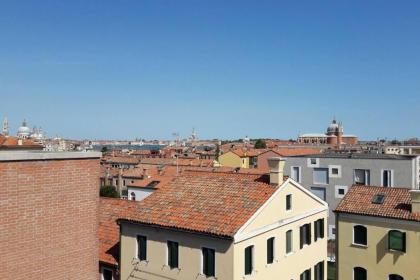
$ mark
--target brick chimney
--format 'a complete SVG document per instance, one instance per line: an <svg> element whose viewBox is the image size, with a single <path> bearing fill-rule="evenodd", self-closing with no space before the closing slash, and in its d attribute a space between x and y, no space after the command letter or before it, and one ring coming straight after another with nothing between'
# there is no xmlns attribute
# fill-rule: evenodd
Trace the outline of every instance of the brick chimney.
<svg viewBox="0 0 420 280"><path fill-rule="evenodd" d="M285 159L281 157L270 157L272 158L268 158L268 164L270 171L270 184L273 185L277 186L282 184L283 182L284 173Z"/></svg>
<svg viewBox="0 0 420 280"><path fill-rule="evenodd" d="M411 200L412 209L412 213L419 213L420 215L420 190L410 190Z"/></svg>

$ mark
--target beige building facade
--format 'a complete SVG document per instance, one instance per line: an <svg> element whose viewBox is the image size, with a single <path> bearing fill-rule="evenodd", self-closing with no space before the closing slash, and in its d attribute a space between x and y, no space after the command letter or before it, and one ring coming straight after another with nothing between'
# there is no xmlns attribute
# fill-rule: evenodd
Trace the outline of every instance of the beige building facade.
<svg viewBox="0 0 420 280"><path fill-rule="evenodd" d="M289 178L277 185L266 185L270 188L275 188L272 194L231 235L219 236L213 232L195 232L193 223L190 229L177 229L162 226L158 224L150 225L143 222L124 219L119 220L121 231L121 279L148 279L152 280L165 279L205 279L234 280L251 279L255 280L286 279L326 279L327 267L327 223L328 207L326 203ZM206 248L214 250L214 273L208 273ZM169 249L173 241L177 243L176 265L170 263L173 249ZM283 173L274 173L273 178Z"/></svg>

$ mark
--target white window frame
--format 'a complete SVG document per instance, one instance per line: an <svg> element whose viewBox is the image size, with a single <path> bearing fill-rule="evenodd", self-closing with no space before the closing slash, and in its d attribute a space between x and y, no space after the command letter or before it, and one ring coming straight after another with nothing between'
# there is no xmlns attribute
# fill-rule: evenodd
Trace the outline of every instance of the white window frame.
<svg viewBox="0 0 420 280"><path fill-rule="evenodd" d="M213 279L217 279L216 274L216 252L217 252L215 248L210 246L201 246L201 250L200 254L201 258L200 263L200 275L206 278ZM203 265L204 261L203 250L204 248L209 249L215 250L214 251L214 276L211 276L209 277L204 274L204 267Z"/></svg>
<svg viewBox="0 0 420 280"><path fill-rule="evenodd" d="M113 270L103 266L101 268L101 280L105 280L104 277L104 270L112 271L111 272L112 278L110 279L114 280L114 274Z"/></svg>
<svg viewBox="0 0 420 280"><path fill-rule="evenodd" d="M319 158L309 158L307 160L307 166L311 168L312 167L319 167ZM316 163L314 164L311 163L311 160L314 159L315 159Z"/></svg>
<svg viewBox="0 0 420 280"><path fill-rule="evenodd" d="M348 190L348 186L339 185L335 185L335 197L340 199L343 198L346 194ZM345 191L344 195L339 194L339 189L344 189Z"/></svg>
<svg viewBox="0 0 420 280"><path fill-rule="evenodd" d="M301 166L291 166L290 176L291 175L293 174L293 170L294 168L298 168L299 176L298 180L295 180L296 182L301 183L302 179L302 170ZM293 177L292 179L294 180Z"/></svg>
<svg viewBox="0 0 420 280"><path fill-rule="evenodd" d="M365 176L364 181L365 181L364 185L371 185L371 174L370 169L356 168L357 169L353 169L353 183L356 184L356 170L363 170L364 172L364 178ZM369 178L369 182L367 182L367 178ZM367 176L367 173L369 173L369 176Z"/></svg>
<svg viewBox="0 0 420 280"><path fill-rule="evenodd" d="M336 235L336 234L333 233L333 229L335 229L335 225L329 225L328 228L328 235L330 239L335 239Z"/></svg>
<svg viewBox="0 0 420 280"><path fill-rule="evenodd" d="M368 245L368 229L365 225L359 224L354 224L352 228L352 245L360 247L366 247L367 249ZM365 228L366 228L366 245L364 244L355 243L355 227L357 226L361 226Z"/></svg>
<svg viewBox="0 0 420 280"><path fill-rule="evenodd" d="M342 169L340 165L329 165L328 168L329 170L328 174L329 172L329 177L332 178L341 178L342 176ZM332 173L332 169L336 169L338 170L338 174L334 174Z"/></svg>
<svg viewBox="0 0 420 280"><path fill-rule="evenodd" d="M314 168L312 172L312 181L314 185L322 185L324 186L329 185L330 178L329 175L329 170L328 168L318 167L316 168ZM328 171L326 172L327 178L327 183L316 182L314 179L315 169L322 169Z"/></svg>
<svg viewBox="0 0 420 280"><path fill-rule="evenodd" d="M392 169L382 169L381 172L380 177L381 175L381 186L384 187L385 187L384 184L383 176L385 171L389 172L391 178L390 182L390 186L386 186L389 187L394 187L394 170Z"/></svg>

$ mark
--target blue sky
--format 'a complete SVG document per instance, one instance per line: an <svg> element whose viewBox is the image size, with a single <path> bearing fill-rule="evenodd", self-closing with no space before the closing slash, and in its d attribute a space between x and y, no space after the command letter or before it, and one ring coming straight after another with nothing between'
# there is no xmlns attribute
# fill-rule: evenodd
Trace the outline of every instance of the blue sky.
<svg viewBox="0 0 420 280"><path fill-rule="evenodd" d="M345 132L358 135L363 139L420 137L420 1L216 1L125 0L117 1L71 1L1 1L0 6L0 117L7 115L15 131L24 117L31 125L42 125L50 136L99 139L110 138L127 139L137 137L157 139L170 138L175 131L186 137L195 126L201 138L220 138L259 137L294 138L301 132L323 132L334 115L344 123Z"/></svg>

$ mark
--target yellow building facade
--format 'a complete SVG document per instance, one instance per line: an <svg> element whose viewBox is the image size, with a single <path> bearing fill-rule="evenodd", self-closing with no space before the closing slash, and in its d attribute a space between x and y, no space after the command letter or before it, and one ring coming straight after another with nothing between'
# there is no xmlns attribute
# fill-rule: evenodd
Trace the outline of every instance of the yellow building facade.
<svg viewBox="0 0 420 280"><path fill-rule="evenodd" d="M385 188L363 186L359 187L352 187L346 196L336 209L336 247L337 279L344 280L384 279L389 280L420 280L420 210L416 214L414 204L417 191L412 191L411 196L409 189Z"/></svg>
<svg viewBox="0 0 420 280"><path fill-rule="evenodd" d="M218 160L221 166L230 167L237 168L235 167L244 168L249 168L249 157L244 156L242 157L232 151L229 151L225 153L221 155L220 155Z"/></svg>
<svg viewBox="0 0 420 280"><path fill-rule="evenodd" d="M254 280L301 279L308 279L323 280L327 279L327 225L328 207L326 203L289 178L280 184L269 186L276 189L266 200L232 235L221 237L208 232L197 232L187 229L179 230L158 225L147 225L143 223L134 221L120 220L121 234L121 262L120 267L121 279L148 279L152 280L165 279L193 280L199 279L237 280L250 279ZM209 248L214 251L214 273L206 276L206 259L203 248ZM171 242L177 242L176 267L171 267L170 253L168 247ZM148 241L142 241L147 248L147 257L139 256L139 236L145 236ZM276 172L273 177L282 178L282 172ZM247 180L245 175L237 180Z"/></svg>

